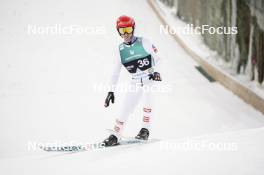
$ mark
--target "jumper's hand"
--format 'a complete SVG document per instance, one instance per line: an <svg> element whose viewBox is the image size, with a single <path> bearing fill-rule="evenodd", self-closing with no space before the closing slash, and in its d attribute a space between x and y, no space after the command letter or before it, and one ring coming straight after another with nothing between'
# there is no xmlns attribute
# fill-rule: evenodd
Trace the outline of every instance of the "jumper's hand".
<svg viewBox="0 0 264 175"><path fill-rule="evenodd" d="M155 72L153 74L149 74L149 80L160 81L162 81L160 74L161 73Z"/></svg>
<svg viewBox="0 0 264 175"><path fill-rule="evenodd" d="M114 94L113 92L108 92L108 94L105 100L105 102L104 106L107 107L109 106L110 100L113 104L114 102L114 97L115 99Z"/></svg>

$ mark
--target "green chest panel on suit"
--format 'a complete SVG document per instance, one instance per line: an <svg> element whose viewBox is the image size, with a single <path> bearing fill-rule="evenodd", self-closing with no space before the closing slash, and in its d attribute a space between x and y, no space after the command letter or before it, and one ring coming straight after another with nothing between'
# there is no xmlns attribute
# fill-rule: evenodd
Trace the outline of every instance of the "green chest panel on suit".
<svg viewBox="0 0 264 175"><path fill-rule="evenodd" d="M126 68L130 73L136 73L137 69L143 71L152 67L152 59L151 54L146 51L143 46L142 39L143 38L137 38L135 42L133 44L129 45L123 44L125 43L120 44L119 49L120 54L121 62Z"/></svg>

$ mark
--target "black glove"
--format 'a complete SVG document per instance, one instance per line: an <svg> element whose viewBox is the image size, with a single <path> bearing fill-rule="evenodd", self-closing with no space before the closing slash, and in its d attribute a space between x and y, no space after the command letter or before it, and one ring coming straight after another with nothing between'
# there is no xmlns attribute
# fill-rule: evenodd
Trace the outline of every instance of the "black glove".
<svg viewBox="0 0 264 175"><path fill-rule="evenodd" d="M104 106L107 107L109 106L110 101L110 99L113 104L114 102L114 92L108 92L108 94L105 100L105 102Z"/></svg>
<svg viewBox="0 0 264 175"><path fill-rule="evenodd" d="M156 72L155 72L151 74L149 74L149 80L160 81L161 81L160 73Z"/></svg>

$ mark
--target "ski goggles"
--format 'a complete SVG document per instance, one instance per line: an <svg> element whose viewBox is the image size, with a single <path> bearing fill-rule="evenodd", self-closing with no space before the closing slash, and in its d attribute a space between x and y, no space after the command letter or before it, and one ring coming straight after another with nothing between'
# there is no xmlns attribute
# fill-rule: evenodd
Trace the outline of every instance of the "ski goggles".
<svg viewBox="0 0 264 175"><path fill-rule="evenodd" d="M126 33L129 34L133 32L134 28L132 27L125 27L123 28L118 28L118 32L122 35Z"/></svg>

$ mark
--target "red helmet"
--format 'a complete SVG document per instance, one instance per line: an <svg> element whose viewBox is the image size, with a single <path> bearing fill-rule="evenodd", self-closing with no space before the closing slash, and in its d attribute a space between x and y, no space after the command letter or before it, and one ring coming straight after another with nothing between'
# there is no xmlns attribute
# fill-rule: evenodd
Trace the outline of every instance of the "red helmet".
<svg viewBox="0 0 264 175"><path fill-rule="evenodd" d="M133 27L133 28L135 27L135 23L134 19L128 16L124 15L120 16L117 20L116 25L117 30L118 28L129 27Z"/></svg>

